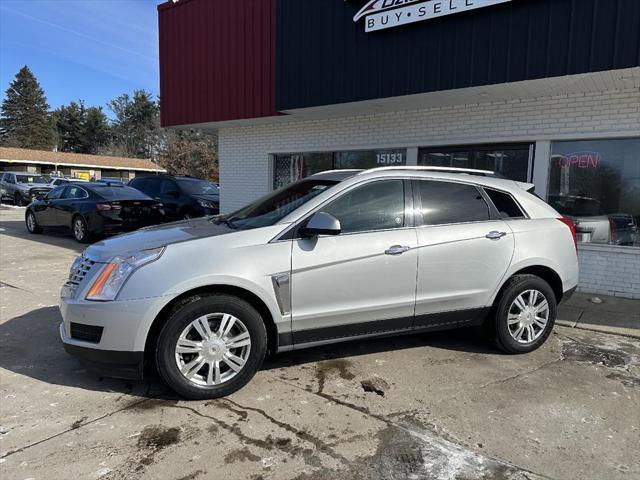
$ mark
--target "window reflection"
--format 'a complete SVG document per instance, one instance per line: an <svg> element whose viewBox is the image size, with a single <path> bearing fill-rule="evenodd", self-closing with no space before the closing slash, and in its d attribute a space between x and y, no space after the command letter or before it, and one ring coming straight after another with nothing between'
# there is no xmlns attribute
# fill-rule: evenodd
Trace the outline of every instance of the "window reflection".
<svg viewBox="0 0 640 480"><path fill-rule="evenodd" d="M640 220L640 138L625 139L553 142L549 169L548 202L560 213L573 219L576 226L577 237L579 242L636 246L640 246L640 237L638 231L638 224Z"/></svg>

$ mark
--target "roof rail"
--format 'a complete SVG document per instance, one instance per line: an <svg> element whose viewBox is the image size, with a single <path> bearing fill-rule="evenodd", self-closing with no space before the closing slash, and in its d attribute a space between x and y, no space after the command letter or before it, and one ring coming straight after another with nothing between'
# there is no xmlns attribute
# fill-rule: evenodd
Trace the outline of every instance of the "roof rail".
<svg viewBox="0 0 640 480"><path fill-rule="evenodd" d="M414 170L431 171L447 173L465 173L479 175L496 175L494 171L475 169L435 166L388 166L384 167L376 167L371 169L363 170L362 173L379 171L390 170Z"/></svg>

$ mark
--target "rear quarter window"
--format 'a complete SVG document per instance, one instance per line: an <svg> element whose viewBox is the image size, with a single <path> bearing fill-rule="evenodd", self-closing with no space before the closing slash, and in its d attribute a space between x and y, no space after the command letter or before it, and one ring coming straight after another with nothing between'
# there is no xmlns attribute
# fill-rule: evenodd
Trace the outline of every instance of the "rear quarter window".
<svg viewBox="0 0 640 480"><path fill-rule="evenodd" d="M487 202L475 186L450 182L422 180L418 182L421 202L422 225L438 225L486 221L490 220L490 211Z"/></svg>
<svg viewBox="0 0 640 480"><path fill-rule="evenodd" d="M495 190L484 188L485 192L489 197L498 212L502 218L526 218L525 214L514 199L509 194Z"/></svg>

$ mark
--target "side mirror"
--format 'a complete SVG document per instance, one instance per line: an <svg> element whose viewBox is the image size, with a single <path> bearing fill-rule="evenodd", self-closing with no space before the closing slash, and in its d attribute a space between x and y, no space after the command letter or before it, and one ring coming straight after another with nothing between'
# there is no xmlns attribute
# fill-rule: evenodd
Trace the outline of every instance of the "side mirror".
<svg viewBox="0 0 640 480"><path fill-rule="evenodd" d="M341 233L341 225L339 220L330 214L323 212L316 212L309 220L306 225L301 230L301 234L306 237L312 237L320 235L337 235Z"/></svg>

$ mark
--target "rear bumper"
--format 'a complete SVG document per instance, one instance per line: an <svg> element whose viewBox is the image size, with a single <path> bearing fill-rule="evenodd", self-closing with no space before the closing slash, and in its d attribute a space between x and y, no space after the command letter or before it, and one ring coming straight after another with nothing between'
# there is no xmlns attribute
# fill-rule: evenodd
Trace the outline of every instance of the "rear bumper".
<svg viewBox="0 0 640 480"><path fill-rule="evenodd" d="M574 286L568 290L563 293L561 300L558 304L563 304L567 302L573 295L575 292L578 286Z"/></svg>
<svg viewBox="0 0 640 480"><path fill-rule="evenodd" d="M134 380L139 380L143 378L144 364L144 351L136 352L105 350L82 346L77 342L69 343L72 341L65 334L64 323L60 324L60 334L65 350L70 354L78 358L89 368L99 374L108 377L127 379Z"/></svg>

